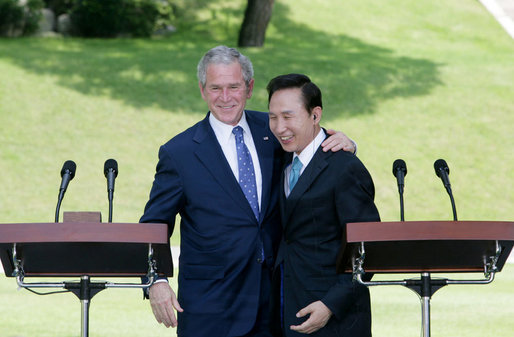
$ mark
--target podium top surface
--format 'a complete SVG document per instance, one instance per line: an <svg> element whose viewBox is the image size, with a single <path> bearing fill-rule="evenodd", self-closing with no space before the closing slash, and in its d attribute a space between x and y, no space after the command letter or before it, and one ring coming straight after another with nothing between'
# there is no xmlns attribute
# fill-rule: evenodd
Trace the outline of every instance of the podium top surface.
<svg viewBox="0 0 514 337"><path fill-rule="evenodd" d="M0 244L11 243L38 243L61 242L100 242L123 243L143 243L164 244L168 244L168 228L166 224L146 223L109 223L87 222L65 222L63 223L20 223L0 224Z"/></svg>
<svg viewBox="0 0 514 337"><path fill-rule="evenodd" d="M401 241L434 240L495 240L514 241L514 222L500 221L406 221L402 222L373 222L347 223L347 235L346 239L347 243L362 242Z"/></svg>

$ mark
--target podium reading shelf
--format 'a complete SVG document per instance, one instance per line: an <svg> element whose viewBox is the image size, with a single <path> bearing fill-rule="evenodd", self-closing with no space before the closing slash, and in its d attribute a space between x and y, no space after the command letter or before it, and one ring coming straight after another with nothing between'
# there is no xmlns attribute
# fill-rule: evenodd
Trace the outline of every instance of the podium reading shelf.
<svg viewBox="0 0 514 337"><path fill-rule="evenodd" d="M72 292L82 301L82 336L88 336L89 306L91 298L100 291L107 288L147 288L152 285L157 276L172 276L173 268L169 243L167 224L114 223L100 223L100 213L64 212L63 223L26 223L0 224L0 259L7 277L16 277L18 285L25 288L63 288ZM99 282L91 282L90 277L148 277L147 284ZM80 277L80 282L58 282L24 283L25 277Z"/></svg>
<svg viewBox="0 0 514 337"><path fill-rule="evenodd" d="M338 256L337 267L339 273L352 272L358 282L367 286L384 285L403 285L418 293L422 301L422 325L424 337L430 336L430 298L438 289L449 284L487 284L493 281L495 273L501 271L512 249L514 242L514 222L482 221L410 221L408 222L383 222L349 223L346 229L346 239L342 244L340 255ZM363 281L362 277L365 272L376 273L421 273L420 279L412 279L389 281ZM431 279L430 274L443 272L483 272L486 279L470 280Z"/></svg>

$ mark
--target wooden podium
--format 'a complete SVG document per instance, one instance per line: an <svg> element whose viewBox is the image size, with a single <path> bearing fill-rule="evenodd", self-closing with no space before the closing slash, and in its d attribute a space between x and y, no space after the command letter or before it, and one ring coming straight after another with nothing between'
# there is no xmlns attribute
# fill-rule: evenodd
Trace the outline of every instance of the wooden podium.
<svg viewBox="0 0 514 337"><path fill-rule="evenodd" d="M352 272L356 281L367 286L384 285L403 285L418 293L422 301L422 314L423 336L430 337L430 298L441 287L451 284L487 284L493 281L495 273L501 271L512 249L514 242L514 222L480 221L410 221L408 222L383 222L349 223L346 229L346 239L343 243L337 263L338 273ZM365 272L374 273L421 273L420 279L411 279L395 281L363 281L362 277ZM472 280L431 279L430 273L444 273L484 272L485 279Z"/></svg>
<svg viewBox="0 0 514 337"><path fill-rule="evenodd" d="M88 336L89 314L89 306L91 298L100 291L107 288L149 288L158 276L172 276L173 268L169 243L168 229L166 224L118 223L100 223L100 213L64 212L63 223L24 223L0 224L0 259L7 277L16 277L18 285L25 288L64 288L75 294L82 303L81 336ZM90 277L147 277L148 283L142 284L99 282L91 282ZM25 283L25 277L80 277L80 282L56 282Z"/></svg>

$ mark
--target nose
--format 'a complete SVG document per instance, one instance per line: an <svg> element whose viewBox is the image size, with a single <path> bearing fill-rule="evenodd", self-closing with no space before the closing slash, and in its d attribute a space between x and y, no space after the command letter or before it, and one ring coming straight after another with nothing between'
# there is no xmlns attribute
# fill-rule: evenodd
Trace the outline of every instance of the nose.
<svg viewBox="0 0 514 337"><path fill-rule="evenodd" d="M222 92L222 96L221 97L223 101L227 101L230 100L230 96L229 89L227 88L223 88Z"/></svg>
<svg viewBox="0 0 514 337"><path fill-rule="evenodd" d="M279 135L283 133L286 129L285 124L282 120L281 118L276 118L273 122L273 124L272 128L275 134Z"/></svg>

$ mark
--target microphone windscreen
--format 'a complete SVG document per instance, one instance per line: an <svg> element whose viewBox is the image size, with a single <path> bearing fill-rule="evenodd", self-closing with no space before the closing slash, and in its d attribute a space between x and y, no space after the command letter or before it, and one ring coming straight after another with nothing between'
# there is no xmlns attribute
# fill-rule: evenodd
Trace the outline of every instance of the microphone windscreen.
<svg viewBox="0 0 514 337"><path fill-rule="evenodd" d="M104 165L104 174L107 178L107 174L111 168L114 172L114 176L117 177L118 173L118 165L116 160L112 159L107 159Z"/></svg>
<svg viewBox="0 0 514 337"><path fill-rule="evenodd" d="M64 163L60 173L62 178L65 173L66 173L67 170L70 175L70 180L74 178L75 173L76 169L76 165L74 161L70 160L69 160Z"/></svg>
<svg viewBox="0 0 514 337"><path fill-rule="evenodd" d="M401 159L398 159L394 161L392 170L393 176L394 174L395 178L398 171L399 170L403 171L404 175L408 174L407 173L407 169L405 161Z"/></svg>
<svg viewBox="0 0 514 337"><path fill-rule="evenodd" d="M434 166L435 172L438 177L441 177L441 169L445 170L448 175L449 173L449 168L445 160L443 159L439 159L434 162Z"/></svg>

